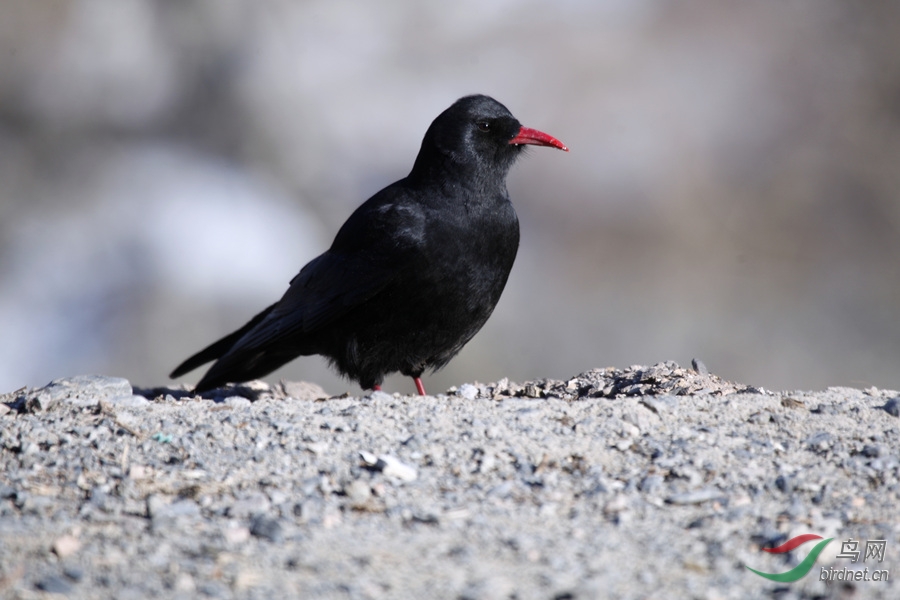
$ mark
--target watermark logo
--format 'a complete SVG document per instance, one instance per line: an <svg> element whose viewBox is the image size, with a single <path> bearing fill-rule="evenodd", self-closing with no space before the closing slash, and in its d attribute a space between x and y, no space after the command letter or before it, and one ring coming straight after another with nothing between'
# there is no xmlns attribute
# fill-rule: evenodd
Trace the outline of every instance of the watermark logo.
<svg viewBox="0 0 900 600"><path fill-rule="evenodd" d="M783 573L766 573L747 567L751 571L760 576L773 581L786 583L796 581L807 575L812 568L819 555L833 538L828 538L818 543L802 562L792 569ZM805 534L792 538L777 548L768 548L762 549L766 552L776 554L786 553L812 540L822 540L822 537L814 534Z"/></svg>
<svg viewBox="0 0 900 600"><path fill-rule="evenodd" d="M765 573L746 566L751 572L770 580L783 583L794 582L804 577L810 572L821 553L834 538L823 539L820 535L805 534L792 538L777 548L763 548L766 553L781 554L789 552L808 542L815 540L823 540L816 544L803 561L791 570L783 573ZM861 556L864 563L870 559L874 562L884 562L886 544L886 540L867 540L863 547L864 551L860 550L860 540L849 539L841 543L841 552L836 555L835 559L849 559L853 563L859 563ZM866 566L861 569L857 568L820 567L819 580L824 581L889 581L889 569L870 569Z"/></svg>

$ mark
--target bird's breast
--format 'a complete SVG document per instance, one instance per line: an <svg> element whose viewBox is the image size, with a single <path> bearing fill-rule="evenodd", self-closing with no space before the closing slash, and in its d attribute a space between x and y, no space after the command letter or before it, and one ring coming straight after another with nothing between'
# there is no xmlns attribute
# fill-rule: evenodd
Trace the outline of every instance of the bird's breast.
<svg viewBox="0 0 900 600"><path fill-rule="evenodd" d="M456 210L436 220L429 219L425 232L425 242L421 256L423 273L428 274L429 281L424 282L424 288L434 288L434 293L449 297L461 305L475 309L483 305L493 308L503 290L517 252L519 241L519 224L514 210L509 200L489 204L481 203L471 203L462 210Z"/></svg>

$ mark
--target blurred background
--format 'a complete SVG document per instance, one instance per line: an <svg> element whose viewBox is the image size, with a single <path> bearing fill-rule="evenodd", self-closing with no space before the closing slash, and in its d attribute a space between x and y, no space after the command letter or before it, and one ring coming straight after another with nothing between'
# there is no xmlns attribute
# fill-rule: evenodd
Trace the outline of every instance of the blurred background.
<svg viewBox="0 0 900 600"><path fill-rule="evenodd" d="M701 358L716 375L773 389L816 389L834 385L900 387L900 2L809 0L732 3L652 0L460 1L450 3L269 0L4 0L0 9L0 392L83 372L122 376L138 386L166 385L168 372L184 358L239 326L279 297L303 264L327 248L341 223L361 201L408 172L430 121L462 94L487 93L508 106L521 122L563 139L571 153L535 149L512 170L508 185L523 228L520 253L505 293L489 324L446 369L424 380L433 393L464 382L568 377L591 368ZM359 389L333 375L320 357L301 358L268 378L310 379L334 394ZM384 390L413 393L412 381L395 375Z"/></svg>

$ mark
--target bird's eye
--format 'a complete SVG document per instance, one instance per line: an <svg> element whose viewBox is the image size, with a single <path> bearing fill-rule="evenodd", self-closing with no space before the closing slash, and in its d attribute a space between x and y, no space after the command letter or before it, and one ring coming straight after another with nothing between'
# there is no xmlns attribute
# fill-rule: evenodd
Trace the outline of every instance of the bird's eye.
<svg viewBox="0 0 900 600"><path fill-rule="evenodd" d="M477 121L476 125L480 131L484 132L488 132L490 129L490 123L486 121Z"/></svg>

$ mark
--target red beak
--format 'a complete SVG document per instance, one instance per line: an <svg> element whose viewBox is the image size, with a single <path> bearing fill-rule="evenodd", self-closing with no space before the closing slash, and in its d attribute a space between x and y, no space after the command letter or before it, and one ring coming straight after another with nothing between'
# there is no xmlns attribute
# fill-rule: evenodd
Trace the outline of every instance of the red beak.
<svg viewBox="0 0 900 600"><path fill-rule="evenodd" d="M515 137L510 140L509 144L521 145L522 144L528 144L554 147L564 151L569 151L567 147L559 140L547 134L537 130L523 126Z"/></svg>

